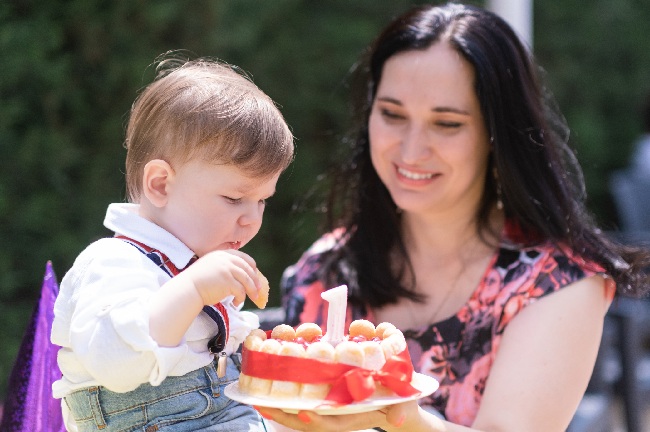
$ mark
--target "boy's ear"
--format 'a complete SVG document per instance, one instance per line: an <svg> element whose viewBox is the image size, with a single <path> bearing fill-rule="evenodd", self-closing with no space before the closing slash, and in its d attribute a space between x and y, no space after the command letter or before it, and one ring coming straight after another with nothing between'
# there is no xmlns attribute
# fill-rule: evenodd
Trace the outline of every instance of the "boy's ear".
<svg viewBox="0 0 650 432"><path fill-rule="evenodd" d="M156 207L164 207L167 202L169 189L169 183L172 179L175 173L172 167L166 161L159 159L155 159L148 162L145 166L143 172L143 195Z"/></svg>

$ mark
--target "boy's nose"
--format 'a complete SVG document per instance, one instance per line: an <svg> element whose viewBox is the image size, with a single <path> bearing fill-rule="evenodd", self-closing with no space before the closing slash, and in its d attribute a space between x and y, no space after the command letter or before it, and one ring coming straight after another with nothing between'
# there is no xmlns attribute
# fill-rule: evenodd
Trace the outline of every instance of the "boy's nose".
<svg viewBox="0 0 650 432"><path fill-rule="evenodd" d="M261 224L264 210L264 205L254 204L245 209L247 210L241 214L237 222L242 226L246 226L258 224Z"/></svg>

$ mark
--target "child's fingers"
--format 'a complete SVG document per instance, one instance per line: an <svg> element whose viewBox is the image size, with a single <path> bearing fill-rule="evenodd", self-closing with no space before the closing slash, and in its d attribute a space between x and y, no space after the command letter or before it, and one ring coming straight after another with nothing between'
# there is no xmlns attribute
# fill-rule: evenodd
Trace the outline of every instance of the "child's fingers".
<svg viewBox="0 0 650 432"><path fill-rule="evenodd" d="M211 302L220 301L228 295L234 295L234 304L238 306L245 301L247 294L253 301L258 297L259 286L255 260L248 255L237 250L214 251L203 257L193 266L188 270L196 270L207 286L205 290L212 293L208 296Z"/></svg>
<svg viewBox="0 0 650 432"><path fill-rule="evenodd" d="M228 250L227 252L238 257L243 259L248 264L253 266L251 267L244 265L241 266L252 280L254 289L250 289L250 286L247 279L245 283L241 278L239 280L248 296L258 308L262 309L266 308L266 304L269 300L269 281L256 266L255 260L250 256L237 250ZM238 305L241 303L236 303L234 304Z"/></svg>
<svg viewBox="0 0 650 432"><path fill-rule="evenodd" d="M243 302L245 301L246 296L250 297L252 301L257 298L259 289L256 284L257 278L253 270L253 275L251 276L248 265L242 267L236 266L232 272L234 278L239 284L239 286L233 287L232 292L235 298L235 305L239 306Z"/></svg>
<svg viewBox="0 0 650 432"><path fill-rule="evenodd" d="M257 266L255 260L249 255L245 253L238 250L231 249L229 250L225 250L224 252L228 253L237 257L240 258L246 262L250 268L249 271L250 276L254 279L255 274L255 270Z"/></svg>
<svg viewBox="0 0 650 432"><path fill-rule="evenodd" d="M245 253L238 250L231 249L223 251L235 257L233 260L234 263L244 271L253 282L254 285L256 285L257 276L256 271L256 263L254 259L249 255ZM241 278L237 279L241 282Z"/></svg>

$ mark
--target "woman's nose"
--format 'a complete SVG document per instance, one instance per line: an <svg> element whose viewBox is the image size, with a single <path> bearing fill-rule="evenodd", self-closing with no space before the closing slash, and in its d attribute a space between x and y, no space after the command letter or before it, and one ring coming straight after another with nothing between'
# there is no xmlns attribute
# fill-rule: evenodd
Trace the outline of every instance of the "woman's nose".
<svg viewBox="0 0 650 432"><path fill-rule="evenodd" d="M402 137L402 141L400 147L400 151L403 162L409 164L414 164L430 157L432 153L430 138L423 127L411 126L408 130L406 134Z"/></svg>

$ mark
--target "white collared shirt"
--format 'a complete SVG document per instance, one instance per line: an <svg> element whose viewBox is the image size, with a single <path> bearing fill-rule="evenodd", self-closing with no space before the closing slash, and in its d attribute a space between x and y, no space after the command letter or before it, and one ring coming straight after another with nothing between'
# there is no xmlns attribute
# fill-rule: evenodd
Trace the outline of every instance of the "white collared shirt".
<svg viewBox="0 0 650 432"><path fill-rule="evenodd" d="M134 389L143 383L158 384L168 376L180 376L209 364L213 359L207 348L208 340L217 332L217 325L204 313L199 314L188 329L179 345L175 347L161 347L149 335L149 301L170 278L144 254L127 242L114 238L103 238L89 245L77 258L62 280L54 308L55 317L52 328L51 342L61 347L57 361L64 376L53 384L53 396L60 398L77 389L96 385L100 385L117 392L126 392ZM138 215L138 204L111 204L108 208L104 224L110 230L143 243L162 252L179 268L185 268L195 254L178 239L162 228ZM259 326L258 316L234 306L232 296L222 302L229 312L230 336L225 351L229 354L235 352L250 330Z"/></svg>

